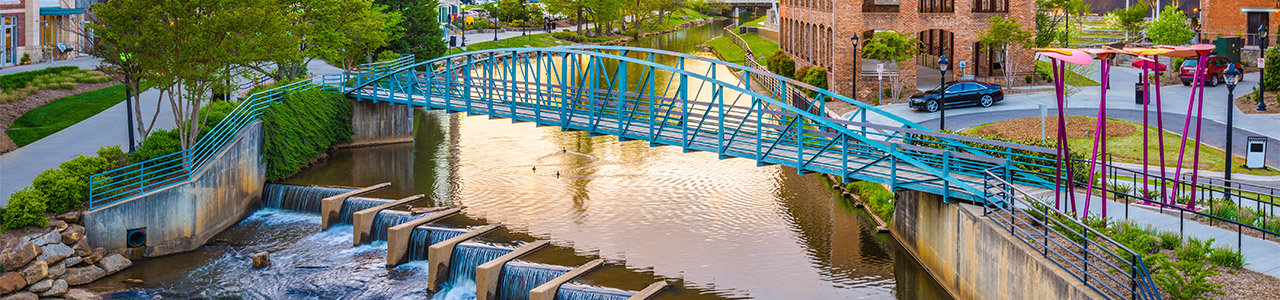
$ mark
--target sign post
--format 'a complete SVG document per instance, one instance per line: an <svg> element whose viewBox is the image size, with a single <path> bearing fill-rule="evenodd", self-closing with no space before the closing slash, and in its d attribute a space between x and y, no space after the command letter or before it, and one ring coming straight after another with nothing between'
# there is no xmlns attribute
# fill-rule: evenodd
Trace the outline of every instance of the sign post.
<svg viewBox="0 0 1280 300"><path fill-rule="evenodd" d="M878 86L876 93L876 98L879 100L883 100L883 91L882 84L884 69L884 63L878 63L876 67ZM876 101L882 103L884 101Z"/></svg>

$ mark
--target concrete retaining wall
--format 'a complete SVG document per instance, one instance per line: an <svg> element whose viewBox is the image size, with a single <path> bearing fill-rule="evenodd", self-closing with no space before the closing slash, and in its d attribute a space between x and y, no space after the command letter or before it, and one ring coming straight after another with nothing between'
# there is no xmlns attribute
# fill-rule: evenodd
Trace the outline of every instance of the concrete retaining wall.
<svg viewBox="0 0 1280 300"><path fill-rule="evenodd" d="M351 146L359 146L407 142L413 141L413 108L406 105L399 105L388 103L375 103L371 101L359 101L352 99L353 109L352 113L353 133Z"/></svg>
<svg viewBox="0 0 1280 300"><path fill-rule="evenodd" d="M981 207L956 203L943 203L941 196L915 191L902 191L897 193L897 204L890 232L899 240L907 252L914 256L933 277L957 299L1101 299L1101 296L1012 236L983 215Z"/></svg>
<svg viewBox="0 0 1280 300"><path fill-rule="evenodd" d="M126 251L126 230L146 227L147 247L132 250L134 256L159 256L193 250L205 244L210 238L234 224L258 208L262 190L265 183L266 166L260 151L263 140L263 123L259 120L244 127L234 139L220 150L203 170L192 175L192 180L150 192L127 201L123 201L85 213L86 237L90 244L118 252Z"/></svg>

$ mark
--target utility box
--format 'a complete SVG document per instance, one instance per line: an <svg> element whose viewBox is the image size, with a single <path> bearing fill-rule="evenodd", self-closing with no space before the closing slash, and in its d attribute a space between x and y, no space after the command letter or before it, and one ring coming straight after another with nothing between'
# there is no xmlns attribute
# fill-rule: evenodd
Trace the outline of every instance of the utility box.
<svg viewBox="0 0 1280 300"><path fill-rule="evenodd" d="M1247 138L1246 164L1245 168L1256 169L1261 169L1265 168L1266 151L1268 138L1260 136L1252 136Z"/></svg>
<svg viewBox="0 0 1280 300"><path fill-rule="evenodd" d="M1224 37L1220 38L1217 38L1213 43L1216 47L1215 53L1222 56L1225 56L1233 62L1240 63L1241 61L1241 51L1243 44L1242 39L1238 37Z"/></svg>

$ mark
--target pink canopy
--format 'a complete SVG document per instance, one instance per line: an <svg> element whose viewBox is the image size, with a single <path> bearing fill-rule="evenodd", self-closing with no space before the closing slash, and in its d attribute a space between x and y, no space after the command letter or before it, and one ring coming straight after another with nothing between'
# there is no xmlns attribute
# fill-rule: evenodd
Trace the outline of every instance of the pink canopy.
<svg viewBox="0 0 1280 300"><path fill-rule="evenodd" d="M1134 67L1141 69L1146 69L1160 71L1164 71L1168 68L1163 64L1148 60L1144 60L1138 59L1140 60L1135 60L1130 64Z"/></svg>

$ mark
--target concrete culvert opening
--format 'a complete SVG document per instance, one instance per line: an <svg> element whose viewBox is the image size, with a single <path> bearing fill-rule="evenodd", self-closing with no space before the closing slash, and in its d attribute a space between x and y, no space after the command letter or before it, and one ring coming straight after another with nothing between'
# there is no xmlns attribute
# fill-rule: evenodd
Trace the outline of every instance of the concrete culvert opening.
<svg viewBox="0 0 1280 300"><path fill-rule="evenodd" d="M133 248L142 247L146 245L146 233L145 235L146 227L140 228L131 229L127 230L126 234L126 238L127 244L129 248Z"/></svg>

